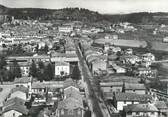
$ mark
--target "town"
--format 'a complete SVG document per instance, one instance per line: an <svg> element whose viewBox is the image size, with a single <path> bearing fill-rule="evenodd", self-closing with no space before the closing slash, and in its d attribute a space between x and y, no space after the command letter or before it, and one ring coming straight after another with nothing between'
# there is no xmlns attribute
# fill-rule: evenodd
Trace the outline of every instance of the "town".
<svg viewBox="0 0 168 117"><path fill-rule="evenodd" d="M163 24L157 25L151 25L135 24L127 22L111 23L98 23L88 24L82 21L58 20L53 21L49 20L44 21L29 19L18 19L12 16L7 20L7 15L2 15L1 18L3 21L0 28L0 117L168 117L168 82L167 78L168 62L168 55L164 53L168 52L168 25ZM148 41L144 40L149 37Z"/></svg>

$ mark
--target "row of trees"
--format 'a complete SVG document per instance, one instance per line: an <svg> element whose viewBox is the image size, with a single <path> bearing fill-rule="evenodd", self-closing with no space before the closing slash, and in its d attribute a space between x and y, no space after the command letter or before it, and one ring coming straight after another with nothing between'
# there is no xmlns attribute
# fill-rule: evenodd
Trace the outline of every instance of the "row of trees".
<svg viewBox="0 0 168 117"><path fill-rule="evenodd" d="M1 56L0 59L0 81L2 85L3 81L12 81L16 78L20 78L21 76L21 71L20 67L15 59L13 62L9 67L9 69L6 69L6 66L7 64L5 60L5 57Z"/></svg>
<svg viewBox="0 0 168 117"><path fill-rule="evenodd" d="M47 81L53 80L55 76L55 68L53 64L51 63L46 64L48 65L43 65L45 64L41 61L37 63L39 64L36 64L33 60L32 63L30 67L30 71L29 75L35 78L37 78L37 80L42 81L44 80ZM15 59L9 67L9 69L6 69L6 66L7 64L5 60L5 57L1 56L0 59L0 82L3 83L3 81L14 81L15 78L19 78L22 77L21 70L20 66L19 65ZM76 65L73 67L72 74L70 74L70 77L75 80L79 80L81 75L80 76L80 71L77 65Z"/></svg>
<svg viewBox="0 0 168 117"><path fill-rule="evenodd" d="M49 81L54 79L54 66L50 63L46 65L44 65L44 63L40 61L38 64L38 68L35 62L33 61L30 68L30 76L31 76L38 79L40 81L44 81L42 80Z"/></svg>

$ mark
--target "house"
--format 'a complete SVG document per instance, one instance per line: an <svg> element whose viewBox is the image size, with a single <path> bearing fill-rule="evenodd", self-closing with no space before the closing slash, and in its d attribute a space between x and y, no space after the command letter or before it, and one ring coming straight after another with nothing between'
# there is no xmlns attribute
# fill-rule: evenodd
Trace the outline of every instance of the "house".
<svg viewBox="0 0 168 117"><path fill-rule="evenodd" d="M139 57L135 55L129 55L131 54L128 55L124 55L120 57L120 61L121 61L125 64L134 64L132 65L136 64L136 63L141 61Z"/></svg>
<svg viewBox="0 0 168 117"><path fill-rule="evenodd" d="M122 82L116 82L106 81L102 81L101 80L100 85L102 92L105 92L103 93L108 92L113 92L111 93L118 92L122 92L122 88L124 83Z"/></svg>
<svg viewBox="0 0 168 117"><path fill-rule="evenodd" d="M152 62L155 61L155 57L154 54L150 53L145 53L147 54L143 54L141 57L142 61L148 62Z"/></svg>
<svg viewBox="0 0 168 117"><path fill-rule="evenodd" d="M24 100L23 100L19 98L15 97L16 98L13 98L4 103L3 112L3 117L19 117L23 115L28 115L28 109L26 108Z"/></svg>
<svg viewBox="0 0 168 117"><path fill-rule="evenodd" d="M65 80L63 84L64 90L65 92L65 90L70 88L74 88L74 89L79 91L79 87L77 83L70 78L69 78Z"/></svg>
<svg viewBox="0 0 168 117"><path fill-rule="evenodd" d="M83 103L81 101L74 99L76 98L70 97L65 99L64 100L59 102L58 104L58 108L56 109L56 113L57 117L83 117L84 112L83 109Z"/></svg>
<svg viewBox="0 0 168 117"><path fill-rule="evenodd" d="M18 62L19 66L21 70L21 76L25 77L29 76L30 68L31 64L26 62ZM8 69L9 70L12 66L13 68L13 64L9 63L6 67L6 69Z"/></svg>
<svg viewBox="0 0 168 117"><path fill-rule="evenodd" d="M163 101L155 101L154 104L159 111L159 117L167 117L168 112L167 114L168 111L168 108L165 102Z"/></svg>
<svg viewBox="0 0 168 117"><path fill-rule="evenodd" d="M134 83L124 83L123 87L123 91L126 93L131 93L142 94L146 94L146 88L144 84Z"/></svg>
<svg viewBox="0 0 168 117"><path fill-rule="evenodd" d="M65 76L70 74L70 67L69 63L65 62L55 62L55 75L58 76Z"/></svg>
<svg viewBox="0 0 168 117"><path fill-rule="evenodd" d="M138 77L143 77L144 76L150 78L155 78L157 73L157 70L156 69L152 69L149 67L139 67L138 69L134 71L135 75L140 76Z"/></svg>
<svg viewBox="0 0 168 117"><path fill-rule="evenodd" d="M125 82L132 83L136 83L140 82L140 78L131 77L119 74L111 74L113 75L108 75L104 76L101 78L101 82L124 82L127 83Z"/></svg>
<svg viewBox="0 0 168 117"><path fill-rule="evenodd" d="M168 41L168 37L164 37L163 40L163 42L167 43Z"/></svg>
<svg viewBox="0 0 168 117"><path fill-rule="evenodd" d="M147 104L149 103L145 104L133 104L125 106L124 109L125 116L123 117L159 117L159 111L156 107L155 105L151 104Z"/></svg>
<svg viewBox="0 0 168 117"><path fill-rule="evenodd" d="M59 32L68 33L72 32L73 30L73 26L69 25L61 25L63 26L59 26L58 29Z"/></svg>
<svg viewBox="0 0 168 117"><path fill-rule="evenodd" d="M115 94L113 98L114 106L117 110L122 111L124 106L127 106L129 104L133 104L146 103L150 101L152 101L152 99L153 99L151 95L142 94L130 93L118 93L120 92L116 93Z"/></svg>
<svg viewBox="0 0 168 117"><path fill-rule="evenodd" d="M33 82L32 85L32 89L31 89L33 94L45 94L48 88L59 88L59 89L63 88L63 81L45 81L41 82Z"/></svg>
<svg viewBox="0 0 168 117"><path fill-rule="evenodd" d="M9 84L6 85L2 84L4 85L0 85L0 92L1 90L0 95L0 114L1 116L3 109L2 111L3 106L3 102L7 100L10 94L11 90L12 89L16 86L10 84L8 85Z"/></svg>
<svg viewBox="0 0 168 117"><path fill-rule="evenodd" d="M56 110L56 115L59 117L83 117L83 98L80 92L77 84L71 79L67 79L67 81L66 79L63 85L64 85L64 96L62 101L58 102L58 108Z"/></svg>
<svg viewBox="0 0 168 117"><path fill-rule="evenodd" d="M112 66L113 70L117 73L126 73L126 69L117 65L118 64L113 63Z"/></svg>
<svg viewBox="0 0 168 117"><path fill-rule="evenodd" d="M95 59L97 60L93 60L91 63L91 70L93 74L94 74L99 71L103 70L107 70L107 62L101 59Z"/></svg>
<svg viewBox="0 0 168 117"><path fill-rule="evenodd" d="M29 76L30 68L31 64L29 63L19 63L19 64L21 71L21 75L26 77Z"/></svg>
<svg viewBox="0 0 168 117"><path fill-rule="evenodd" d="M129 55L133 54L133 49L131 48L129 48L125 50L125 54L131 54Z"/></svg>
<svg viewBox="0 0 168 117"><path fill-rule="evenodd" d="M31 88L32 84L32 77L22 77L20 78L15 78L14 83L15 86L18 87L23 86L27 88L28 88L29 91L31 91L32 86Z"/></svg>
<svg viewBox="0 0 168 117"><path fill-rule="evenodd" d="M28 88L27 88L23 86L18 86L20 87L16 87L12 89L10 95L9 99L17 97L21 99L26 101L29 97L30 100L31 96L29 95L28 94Z"/></svg>
<svg viewBox="0 0 168 117"><path fill-rule="evenodd" d="M51 62L64 61L62 62L66 61L66 54L64 53L51 53Z"/></svg>

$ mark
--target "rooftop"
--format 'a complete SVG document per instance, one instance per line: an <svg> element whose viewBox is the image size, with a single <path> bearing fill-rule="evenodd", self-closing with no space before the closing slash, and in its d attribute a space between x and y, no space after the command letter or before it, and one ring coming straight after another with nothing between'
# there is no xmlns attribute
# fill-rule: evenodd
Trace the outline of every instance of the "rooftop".
<svg viewBox="0 0 168 117"><path fill-rule="evenodd" d="M81 101L74 99L76 98L70 97L66 99L64 99L64 100L59 102L58 105L58 109L74 109L83 108L83 103Z"/></svg>
<svg viewBox="0 0 168 117"><path fill-rule="evenodd" d="M69 63L65 62L60 62L62 61L58 62L55 62L55 66L69 66Z"/></svg>
<svg viewBox="0 0 168 117"><path fill-rule="evenodd" d="M32 81L32 78L30 77L22 77L20 78L15 78L14 83L27 83Z"/></svg>
<svg viewBox="0 0 168 117"><path fill-rule="evenodd" d="M14 110L26 115L28 114L28 110L24 104L26 103L21 99L16 97L14 98L13 98L7 101L4 105L4 109L3 113L13 110Z"/></svg>
<svg viewBox="0 0 168 117"><path fill-rule="evenodd" d="M145 85L144 84L134 83L125 83L125 89L128 90L135 90L133 89L138 90L146 90Z"/></svg>
<svg viewBox="0 0 168 117"><path fill-rule="evenodd" d="M10 93L10 91L16 86L12 85L0 85L0 88L2 88L2 91L0 93L0 107L4 106L3 105L3 101L7 98Z"/></svg>
<svg viewBox="0 0 168 117"><path fill-rule="evenodd" d="M130 93L121 93L119 92L115 94L115 97L117 101L132 101L145 102L149 102L147 101L152 100L152 96L150 95L143 94L142 96L142 94Z"/></svg>
<svg viewBox="0 0 168 117"><path fill-rule="evenodd" d="M125 111L128 112L158 112L158 109L154 106L156 105L150 104L131 104L133 105L128 105L125 107L124 108Z"/></svg>

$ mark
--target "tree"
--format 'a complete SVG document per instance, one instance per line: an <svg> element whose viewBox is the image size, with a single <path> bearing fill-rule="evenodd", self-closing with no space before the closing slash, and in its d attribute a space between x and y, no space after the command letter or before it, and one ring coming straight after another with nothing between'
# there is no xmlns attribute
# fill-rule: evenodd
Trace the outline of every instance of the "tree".
<svg viewBox="0 0 168 117"><path fill-rule="evenodd" d="M13 62L13 63L10 67L11 77L12 75L15 79L17 76L17 78L21 77L21 70L19 65L16 60L16 58Z"/></svg>
<svg viewBox="0 0 168 117"><path fill-rule="evenodd" d="M30 69L30 71L29 75L31 75L33 77L37 77L37 71L38 71L35 63L33 59Z"/></svg>
<svg viewBox="0 0 168 117"><path fill-rule="evenodd" d="M6 64L5 58L6 57L2 56L0 58L0 69L1 69L5 68L3 67L6 66L7 62Z"/></svg>
<svg viewBox="0 0 168 117"><path fill-rule="evenodd" d="M44 72L45 80L48 81L53 79L54 77L54 69L52 64L50 63L45 67Z"/></svg>
<svg viewBox="0 0 168 117"><path fill-rule="evenodd" d="M80 79L80 71L78 66L76 64L74 68L75 69L73 69L71 77L73 78L71 79L78 80Z"/></svg>
<svg viewBox="0 0 168 117"><path fill-rule="evenodd" d="M47 46L45 43L44 51L46 55L49 50L48 44Z"/></svg>
<svg viewBox="0 0 168 117"><path fill-rule="evenodd" d="M44 63L41 61L40 60L38 64L39 68L40 69L44 69Z"/></svg>

